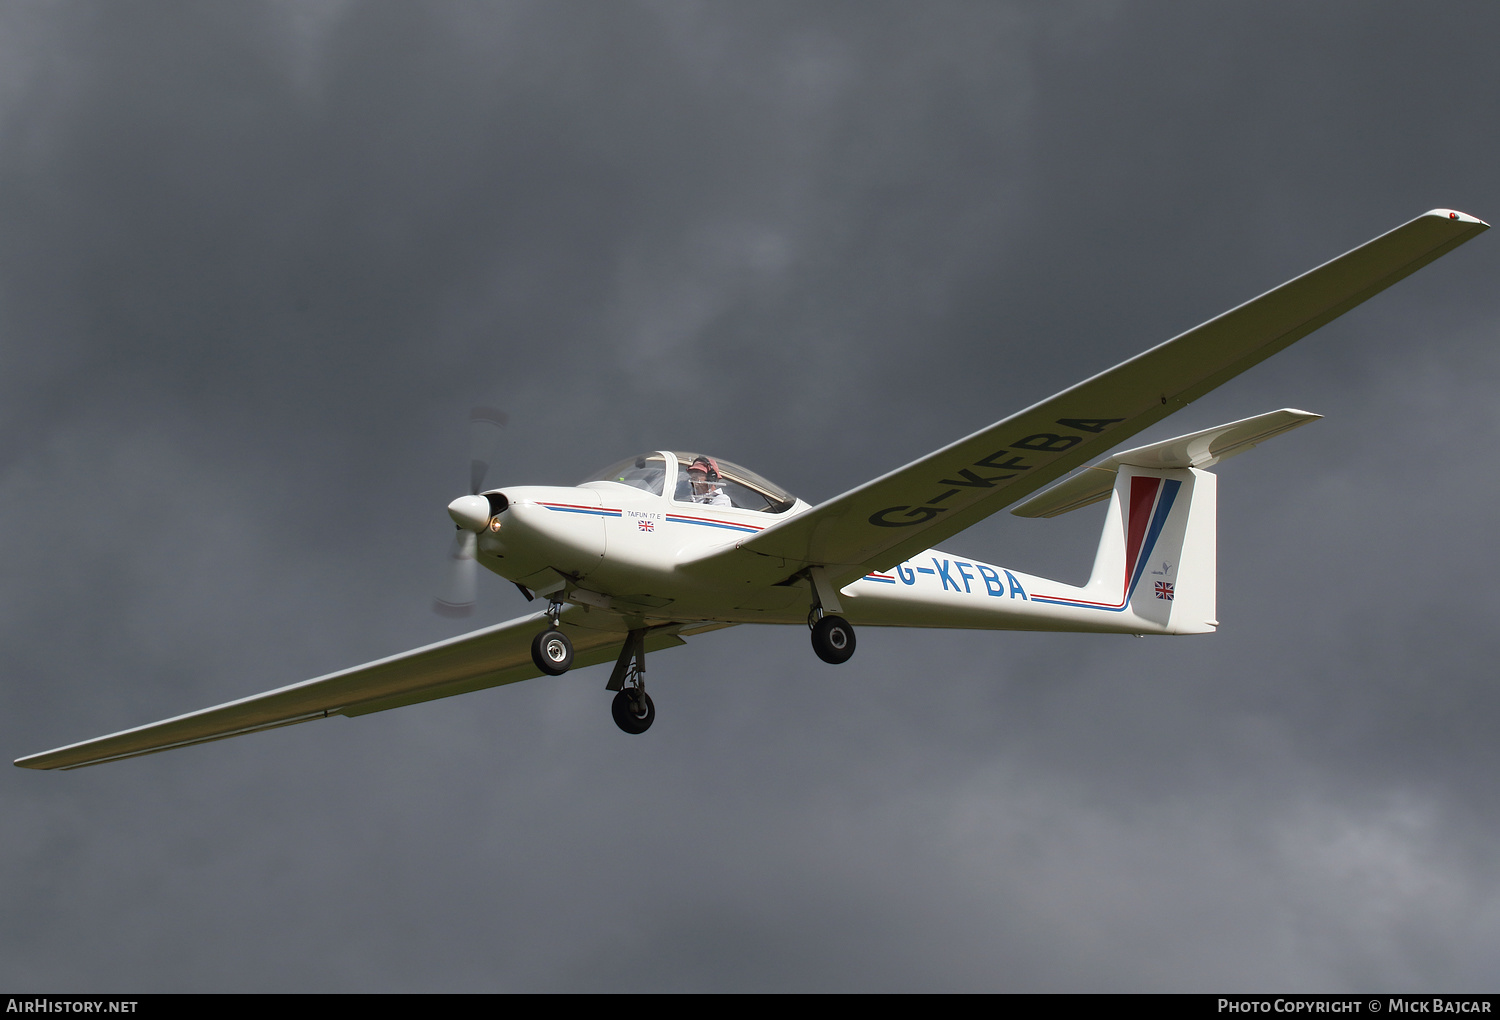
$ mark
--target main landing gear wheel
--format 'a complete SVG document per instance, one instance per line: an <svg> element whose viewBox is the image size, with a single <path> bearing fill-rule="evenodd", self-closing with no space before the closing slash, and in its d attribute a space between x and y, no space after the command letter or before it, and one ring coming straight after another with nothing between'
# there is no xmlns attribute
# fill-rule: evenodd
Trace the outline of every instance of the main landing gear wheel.
<svg viewBox="0 0 1500 1020"><path fill-rule="evenodd" d="M824 661L831 664L839 664L848 660L854 654L856 642L853 627L845 620L837 616L823 616L812 627L811 640L816 654Z"/></svg>
<svg viewBox="0 0 1500 1020"><path fill-rule="evenodd" d="M654 704L649 696L644 690L634 689L625 689L616 694L612 702L611 709L612 715L618 727L625 732L631 734L642 734L652 725L655 715Z"/></svg>
<svg viewBox="0 0 1500 1020"><path fill-rule="evenodd" d="M531 652L534 663L545 674L556 676L567 672L573 663L574 651L570 641L560 630L549 629L536 635L531 644Z"/></svg>

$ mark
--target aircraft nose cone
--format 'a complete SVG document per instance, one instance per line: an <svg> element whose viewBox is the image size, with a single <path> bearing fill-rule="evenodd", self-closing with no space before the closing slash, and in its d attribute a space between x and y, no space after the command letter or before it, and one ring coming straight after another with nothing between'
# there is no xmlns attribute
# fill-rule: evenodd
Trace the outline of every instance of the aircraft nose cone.
<svg viewBox="0 0 1500 1020"><path fill-rule="evenodd" d="M449 504L447 509L450 516L460 528L476 533L482 532L487 525L491 515L489 502L485 497L477 495L466 495L456 499Z"/></svg>

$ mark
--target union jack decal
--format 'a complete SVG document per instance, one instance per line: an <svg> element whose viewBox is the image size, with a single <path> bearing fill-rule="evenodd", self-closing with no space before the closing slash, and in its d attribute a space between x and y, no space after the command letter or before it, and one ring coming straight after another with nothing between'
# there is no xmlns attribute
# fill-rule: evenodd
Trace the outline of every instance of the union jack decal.
<svg viewBox="0 0 1500 1020"><path fill-rule="evenodd" d="M643 532L650 532L654 531L654 522L647 519L642 519L638 521L638 529Z"/></svg>
<svg viewBox="0 0 1500 1020"><path fill-rule="evenodd" d="M1159 581L1155 583L1155 596L1156 598L1170 601L1174 599L1174 584L1169 582Z"/></svg>

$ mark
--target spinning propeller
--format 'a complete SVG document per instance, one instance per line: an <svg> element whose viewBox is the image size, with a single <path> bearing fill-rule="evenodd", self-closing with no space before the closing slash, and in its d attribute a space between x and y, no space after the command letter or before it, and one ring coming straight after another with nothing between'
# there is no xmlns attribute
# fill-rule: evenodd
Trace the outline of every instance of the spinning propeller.
<svg viewBox="0 0 1500 1020"><path fill-rule="evenodd" d="M449 580L444 596L434 600L433 610L440 615L457 618L471 615L475 604L477 589L477 569L476 558L478 535L491 517L489 501L480 495L488 472L499 450L502 429L509 419L503 411L490 407L475 407L470 413L470 477L468 494L453 501L448 509L458 528L450 554Z"/></svg>

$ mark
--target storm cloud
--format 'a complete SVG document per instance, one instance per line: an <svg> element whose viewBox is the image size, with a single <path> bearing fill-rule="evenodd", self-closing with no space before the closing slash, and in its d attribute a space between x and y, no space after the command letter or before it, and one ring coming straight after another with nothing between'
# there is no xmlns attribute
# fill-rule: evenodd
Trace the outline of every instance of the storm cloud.
<svg viewBox="0 0 1500 1020"><path fill-rule="evenodd" d="M817 503L1168 338L1435 206L1500 217L1493 4L140 2L0 5L0 648L0 737L13 758L286 684L461 632L430 613L453 529L443 508L467 483L466 413L478 403L510 412L498 481L565 484L640 449L712 450ZM657 724L637 739L610 723L602 667L351 720L335 719L70 773L0 775L0 984L29 991L846 990L1493 990L1500 970L1500 767L1495 522L1500 241L1485 235L1152 429L1143 442L1290 405L1328 418L1222 468L1218 635L1179 639L864 629L850 664L824 666L799 628L733 628L651 657ZM1077 582L1091 564L1102 509L1047 522L1000 515L945 544L955 552ZM477 625L522 613L514 587L486 579Z"/></svg>

